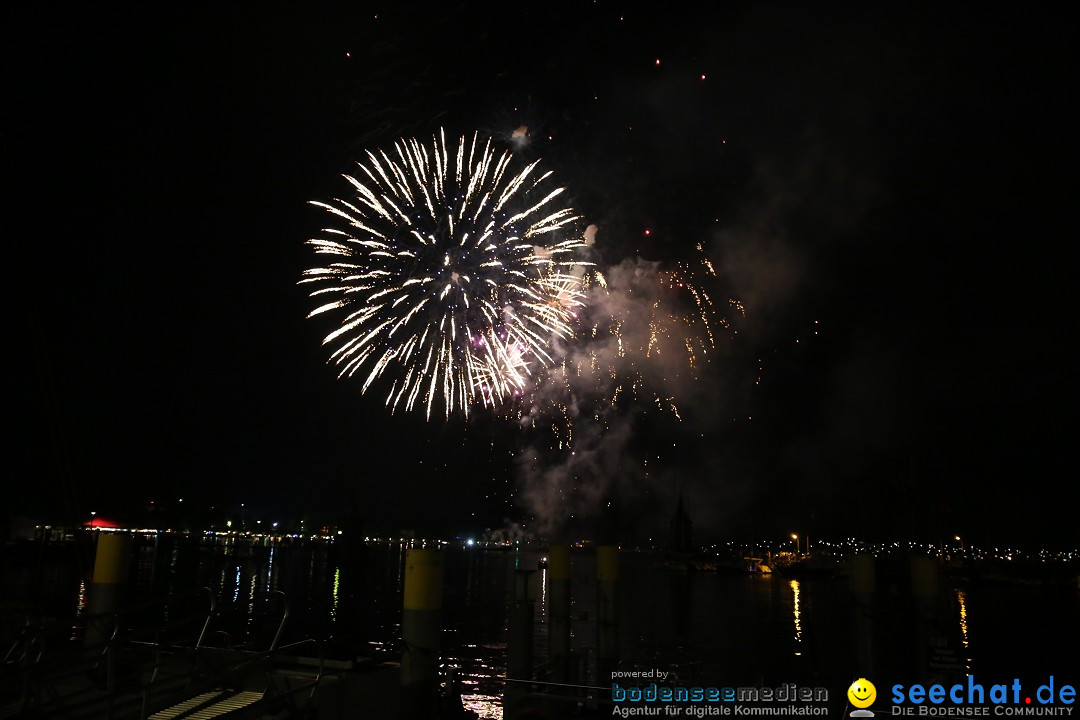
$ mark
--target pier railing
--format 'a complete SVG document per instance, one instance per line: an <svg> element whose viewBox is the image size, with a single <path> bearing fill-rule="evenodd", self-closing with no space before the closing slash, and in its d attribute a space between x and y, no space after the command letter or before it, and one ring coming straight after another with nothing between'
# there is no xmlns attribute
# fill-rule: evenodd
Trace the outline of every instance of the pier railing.
<svg viewBox="0 0 1080 720"><path fill-rule="evenodd" d="M280 607L280 616L268 646L259 650L212 646L209 641L228 638L211 629L218 605L211 591L202 591L144 602L111 612L84 616L71 623L30 618L4 654L4 663L0 671L0 717L138 720L198 716L211 717L247 708L260 713L288 707L292 717L311 706L325 666L321 644L311 639L283 646L279 645L289 609L282 593L271 594L271 601ZM80 642L80 633L93 642Z"/></svg>

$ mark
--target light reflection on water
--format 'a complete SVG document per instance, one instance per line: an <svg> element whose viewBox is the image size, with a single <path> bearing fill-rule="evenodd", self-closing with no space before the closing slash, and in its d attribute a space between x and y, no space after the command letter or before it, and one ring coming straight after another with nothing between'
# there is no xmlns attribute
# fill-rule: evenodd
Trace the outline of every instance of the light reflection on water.
<svg viewBox="0 0 1080 720"><path fill-rule="evenodd" d="M970 675L972 671L972 659L970 653L970 642L968 630L968 616L966 598L966 593L960 589L955 589L957 599L959 627L960 629L964 654L965 674Z"/></svg>
<svg viewBox="0 0 1080 720"><path fill-rule="evenodd" d="M335 567L332 595L333 600L331 610L331 619L336 621L338 614L338 609L340 600L341 571L340 567Z"/></svg>
<svg viewBox="0 0 1080 720"><path fill-rule="evenodd" d="M794 654L797 656L801 655L802 629L800 607L800 585L798 580L792 579L789 584L792 592L793 614L793 618L795 634L794 637L796 644L796 649Z"/></svg>
<svg viewBox="0 0 1080 720"><path fill-rule="evenodd" d="M269 550L266 576L266 581L264 585L264 591L269 592L274 589L276 589L276 576L274 566L275 555L277 548L272 546Z"/></svg>
<svg viewBox="0 0 1080 720"><path fill-rule="evenodd" d="M465 708L474 712L481 718L500 720L503 716L502 701L501 697L486 695L473 695L462 693L461 697L463 705Z"/></svg>
<svg viewBox="0 0 1080 720"><path fill-rule="evenodd" d="M88 605L88 586L85 579L80 579L76 599L75 620L72 627L72 635L71 640L77 640L82 637L82 633L85 628L84 624L84 617L86 613Z"/></svg>
<svg viewBox="0 0 1080 720"><path fill-rule="evenodd" d="M626 666L673 669L681 680L732 683L832 682L829 675L852 668L855 626L847 579L726 576L708 572L680 572L661 569L653 556L625 552L620 561L620 653ZM267 590L279 589L289 598L291 614L282 643L313 636L327 641L329 657L394 657L401 651L400 630L405 545L398 543L347 546L340 544L251 545L231 539L203 546L190 539L162 537L140 548L132 585L142 597L209 587L223 600L224 617L236 642L255 637L271 613L260 599ZM991 675L1020 671L1008 665L1012 657L1025 657L1025 671L1064 672L1053 663L1080 634L1080 599L1075 590L1051 593L1032 587L950 586L939 617L947 642L952 643L965 672ZM443 648L446 667L456 667L464 699L482 717L499 718L505 676L508 606L520 577L514 569L536 570L539 553L486 551L475 548L446 550ZM596 657L596 562L589 553L573 554L572 644L586 666ZM876 651L885 662L904 655L911 640L903 596L882 581L874 607ZM546 660L546 570L530 574L529 595L536 603L534 646L537 664ZM63 590L67 616L84 613L88 588L69 568L57 568L50 584Z"/></svg>

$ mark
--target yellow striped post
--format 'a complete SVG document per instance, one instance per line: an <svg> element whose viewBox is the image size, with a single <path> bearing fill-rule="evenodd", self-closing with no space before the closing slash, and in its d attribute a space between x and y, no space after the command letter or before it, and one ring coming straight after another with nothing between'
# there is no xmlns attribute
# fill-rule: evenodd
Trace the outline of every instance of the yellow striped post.
<svg viewBox="0 0 1080 720"><path fill-rule="evenodd" d="M430 718L435 708L443 591L443 555L439 550L409 549L406 554L403 600L402 638L404 647L401 664L401 711L404 718Z"/></svg>
<svg viewBox="0 0 1080 720"><path fill-rule="evenodd" d="M851 589L858 594L870 594L874 592L876 583L875 560L874 556L869 554L857 554L851 559L850 570Z"/></svg>
<svg viewBox="0 0 1080 720"><path fill-rule="evenodd" d="M570 609L571 603L571 560L570 547L566 545L552 545L548 552L548 579L549 641L548 645L549 677L556 682L569 682L568 671L571 635Z"/></svg>
<svg viewBox="0 0 1080 720"><path fill-rule="evenodd" d="M925 556L915 555L910 558L910 571L912 591L919 603L929 606L933 606L933 601L937 598L939 586L939 564L936 558Z"/></svg>
<svg viewBox="0 0 1080 720"><path fill-rule="evenodd" d="M854 598L856 661L856 672L863 677L875 677L874 640L874 618L873 597L876 587L876 559L872 554L861 553L853 556L850 562L850 580Z"/></svg>
<svg viewBox="0 0 1080 720"><path fill-rule="evenodd" d="M121 607L128 578L131 561L132 536L127 533L106 533L98 532L94 566L87 608L87 625L84 637L84 648L92 648L104 645L112 635L114 624L112 614Z"/></svg>
<svg viewBox="0 0 1080 720"><path fill-rule="evenodd" d="M922 676L927 676L932 670L929 663L933 651L939 588L939 562L937 558L923 555L913 555L909 560L910 583L917 617L916 634L916 646L920 648L918 670Z"/></svg>
<svg viewBox="0 0 1080 720"><path fill-rule="evenodd" d="M619 569L619 548L615 546L598 546L596 553L598 597L598 681L602 684L611 681L611 674L618 662L618 612L617 593Z"/></svg>

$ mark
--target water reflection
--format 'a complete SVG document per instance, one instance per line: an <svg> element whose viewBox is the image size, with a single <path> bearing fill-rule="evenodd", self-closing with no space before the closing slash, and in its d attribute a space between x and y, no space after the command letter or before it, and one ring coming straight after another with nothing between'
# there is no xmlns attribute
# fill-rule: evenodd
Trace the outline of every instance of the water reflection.
<svg viewBox="0 0 1080 720"><path fill-rule="evenodd" d="M77 640L81 637L84 630L83 619L86 613L88 604L88 591L86 579L80 579L77 595L76 602L75 622L73 623L71 640Z"/></svg>
<svg viewBox="0 0 1080 720"><path fill-rule="evenodd" d="M540 587L540 592L539 609L542 613L541 617L546 617L548 576L547 565L541 568L539 581Z"/></svg>
<svg viewBox="0 0 1080 720"><path fill-rule="evenodd" d="M336 620L338 616L338 610L340 599L340 567L335 567L332 594L332 603L330 612L331 620Z"/></svg>
<svg viewBox="0 0 1080 720"><path fill-rule="evenodd" d="M501 720L503 716L501 700L500 697L485 695L471 695L462 693L461 698L465 708L474 712L481 718L495 720Z"/></svg>
<svg viewBox="0 0 1080 720"><path fill-rule="evenodd" d="M677 670L686 682L785 682L820 676L831 683L830 669L848 667L856 644L857 616L847 580L827 578L743 577L704 572L688 573L660 569L655 556L627 553L621 559L620 587L622 623L619 642L625 664ZM253 546L243 539L162 538L141 540L131 587L140 597L209 586L222 601L222 621L233 638L252 635L257 624L272 620L261 601L265 590L282 589L292 606L282 643L309 637L334 638L335 652L389 659L399 653L403 569L407 543L375 543L355 549L337 544L299 542ZM1078 636L1080 597L1071 586L1069 592L1047 593L1043 588L966 584L948 587L944 582L937 619L946 621L956 672L971 673L977 657L981 673L1016 671L1010 664L1020 654L1046 672ZM445 553L444 645L446 667L457 666L466 704L484 718L499 718L506 663L507 607L514 594L515 562L526 572L536 567L540 554L452 548ZM897 588L884 580L865 607L874 660L884 665L881 674L908 669L906 656L920 651L910 627L916 618ZM572 648L586 658L596 647L596 587L593 554L575 552L573 557ZM55 587L56 615L84 617L90 586L60 560L42 576L42 594ZM535 648L537 664L546 654L547 571L531 574L530 597L537 599Z"/></svg>
<svg viewBox="0 0 1080 720"><path fill-rule="evenodd" d="M264 589L267 593L276 588L274 568L274 564L276 548L272 546L269 551L266 578Z"/></svg>
<svg viewBox="0 0 1080 720"><path fill-rule="evenodd" d="M960 627L962 644L965 658L965 675L971 675L972 667L972 659L970 649L970 642L968 632L968 622L967 599L965 591L957 588L956 593L959 609L959 623Z"/></svg>
<svg viewBox="0 0 1080 720"><path fill-rule="evenodd" d="M801 656L802 630L800 602L800 584L798 580L792 579L789 584L793 594L793 617L796 647L795 656Z"/></svg>
<svg viewBox="0 0 1080 720"><path fill-rule="evenodd" d="M88 589L85 579L80 579L77 596L76 611L76 617L80 618L85 615L88 603Z"/></svg>
<svg viewBox="0 0 1080 720"><path fill-rule="evenodd" d="M255 573L251 573L251 578L248 596L248 606L247 619L248 633L250 634L255 622L256 617L255 608L256 583L257 579Z"/></svg>

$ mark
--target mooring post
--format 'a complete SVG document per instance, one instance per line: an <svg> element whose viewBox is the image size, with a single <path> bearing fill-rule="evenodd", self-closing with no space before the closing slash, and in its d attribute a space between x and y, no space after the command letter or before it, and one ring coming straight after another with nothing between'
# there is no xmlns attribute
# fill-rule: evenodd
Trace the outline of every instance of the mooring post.
<svg viewBox="0 0 1080 720"><path fill-rule="evenodd" d="M935 557L915 555L910 558L910 574L912 591L920 610L929 615L934 614L939 588L939 562Z"/></svg>
<svg viewBox="0 0 1080 720"><path fill-rule="evenodd" d="M84 637L84 648L88 650L100 650L110 639L115 629L115 613L123 604L131 561L132 536L128 533L108 533L98 532L94 564L87 608L88 621Z"/></svg>
<svg viewBox="0 0 1080 720"><path fill-rule="evenodd" d="M915 555L910 558L910 583L917 615L917 631L919 652L918 671L921 677L929 677L937 670L931 667L931 656L935 653L944 653L948 651L947 646L935 647L937 606L939 595L939 579L940 567L937 557Z"/></svg>
<svg viewBox="0 0 1080 720"><path fill-rule="evenodd" d="M855 621L855 654L857 665L857 671L861 677L875 677L874 648L874 612L872 604L876 585L876 561L874 555L863 553L852 556L850 568L851 589L854 597Z"/></svg>
<svg viewBox="0 0 1080 720"><path fill-rule="evenodd" d="M617 546L598 546L596 559L597 567L598 599L597 609L598 619L598 647L597 682L602 685L610 682L614 670L618 662L618 610L617 595L619 560L619 550Z"/></svg>
<svg viewBox="0 0 1080 720"><path fill-rule="evenodd" d="M536 602L529 596L530 577L534 571L515 570L514 598L511 603L509 615L509 635L507 676L508 680L506 693L504 697L504 710L509 720L522 710L523 699L529 692L528 682L509 682L509 680L526 681L531 680L533 659L533 622Z"/></svg>
<svg viewBox="0 0 1080 720"><path fill-rule="evenodd" d="M549 548L548 557L548 641L549 679L555 682L570 682L569 669L571 626L570 610L571 602L571 562L570 547L566 545L554 545Z"/></svg>
<svg viewBox="0 0 1080 720"><path fill-rule="evenodd" d="M401 695L401 717L411 720L431 717L435 708L437 681L443 588L443 556L439 550L410 549L406 552L402 628L403 649L400 675Z"/></svg>

